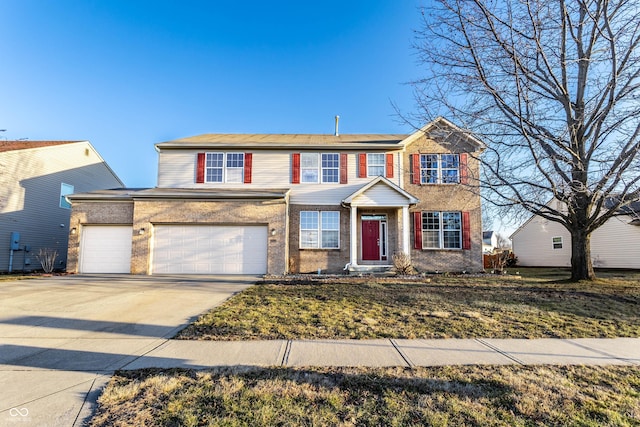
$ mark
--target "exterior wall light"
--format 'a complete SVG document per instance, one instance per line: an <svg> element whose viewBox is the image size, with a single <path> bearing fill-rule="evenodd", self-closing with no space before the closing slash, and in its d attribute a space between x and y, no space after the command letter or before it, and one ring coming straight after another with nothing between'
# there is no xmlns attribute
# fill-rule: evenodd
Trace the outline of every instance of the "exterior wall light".
<svg viewBox="0 0 640 427"><path fill-rule="evenodd" d="M143 235L145 232L145 228L140 228L138 232L139 235Z"/></svg>
<svg viewBox="0 0 640 427"><path fill-rule="evenodd" d="M78 228L74 227L70 230L70 234L75 235L77 233L77 229Z"/></svg>
<svg viewBox="0 0 640 427"><path fill-rule="evenodd" d="M276 234L276 230L274 227L270 232L271 236L275 236Z"/></svg>

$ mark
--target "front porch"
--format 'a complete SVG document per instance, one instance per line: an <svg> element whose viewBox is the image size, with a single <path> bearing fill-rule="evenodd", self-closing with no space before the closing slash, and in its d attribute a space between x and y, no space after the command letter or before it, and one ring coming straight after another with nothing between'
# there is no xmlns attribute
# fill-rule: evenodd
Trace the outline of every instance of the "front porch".
<svg viewBox="0 0 640 427"><path fill-rule="evenodd" d="M417 203L417 199L388 180L383 177L378 177L342 201L342 205L350 209L349 231L350 233L349 262L345 268L351 273L382 273L390 271L393 267L392 258L394 254L402 252L410 255L410 218L409 207Z"/></svg>

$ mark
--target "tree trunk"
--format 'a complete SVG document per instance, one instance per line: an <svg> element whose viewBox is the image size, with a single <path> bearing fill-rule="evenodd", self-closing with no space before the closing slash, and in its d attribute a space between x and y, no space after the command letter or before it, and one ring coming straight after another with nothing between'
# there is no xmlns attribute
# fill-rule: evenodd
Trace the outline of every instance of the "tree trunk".
<svg viewBox="0 0 640 427"><path fill-rule="evenodd" d="M572 251L571 262L571 281L588 280L595 280L595 275L592 263L590 249L590 234L582 229L578 229L574 230L571 230L571 247Z"/></svg>

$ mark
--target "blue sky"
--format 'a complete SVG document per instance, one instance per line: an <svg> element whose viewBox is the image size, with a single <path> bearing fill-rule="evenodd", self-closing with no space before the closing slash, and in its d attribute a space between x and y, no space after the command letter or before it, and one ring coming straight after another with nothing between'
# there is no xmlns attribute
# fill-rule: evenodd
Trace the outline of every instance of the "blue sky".
<svg viewBox="0 0 640 427"><path fill-rule="evenodd" d="M332 133L335 114L340 115L340 133L401 133L413 130L396 116L392 102L408 113L415 107L409 82L421 75L411 45L420 21L419 0L244 1L38 0L0 0L0 38L2 103L0 109L0 138L90 140L128 187L155 187L157 170L154 143L204 133Z"/></svg>

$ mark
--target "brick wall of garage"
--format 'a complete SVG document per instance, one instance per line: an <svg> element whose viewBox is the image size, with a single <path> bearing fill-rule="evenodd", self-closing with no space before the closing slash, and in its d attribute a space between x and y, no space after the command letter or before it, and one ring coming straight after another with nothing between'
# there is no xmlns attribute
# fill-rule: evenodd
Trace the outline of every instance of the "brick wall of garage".
<svg viewBox="0 0 640 427"><path fill-rule="evenodd" d="M290 247L289 271L292 273L310 273L317 272L319 268L324 273L343 273L343 269L350 259L350 236L349 232L350 210L339 206L297 205L290 205L290 237L289 241ZM300 249L300 211L340 211L340 249Z"/></svg>
<svg viewBox="0 0 640 427"><path fill-rule="evenodd" d="M151 244L153 236L153 226L160 224L179 224L186 225L193 224L222 225L266 225L268 230L268 260L267 264L268 274L283 274L287 272L286 263L288 248L286 240L287 224L287 203L283 200L214 201L200 200L143 200L137 199L135 203L133 226L132 261L131 270L133 274L150 274ZM138 234L136 230L145 229L144 234Z"/></svg>
<svg viewBox="0 0 640 427"><path fill-rule="evenodd" d="M75 233L70 233L69 238L67 261L67 271L73 273L77 273L79 266L79 251L83 225L131 225L133 222L133 217L134 205L132 200L127 201L87 202L73 201L70 223L70 231L75 229Z"/></svg>

